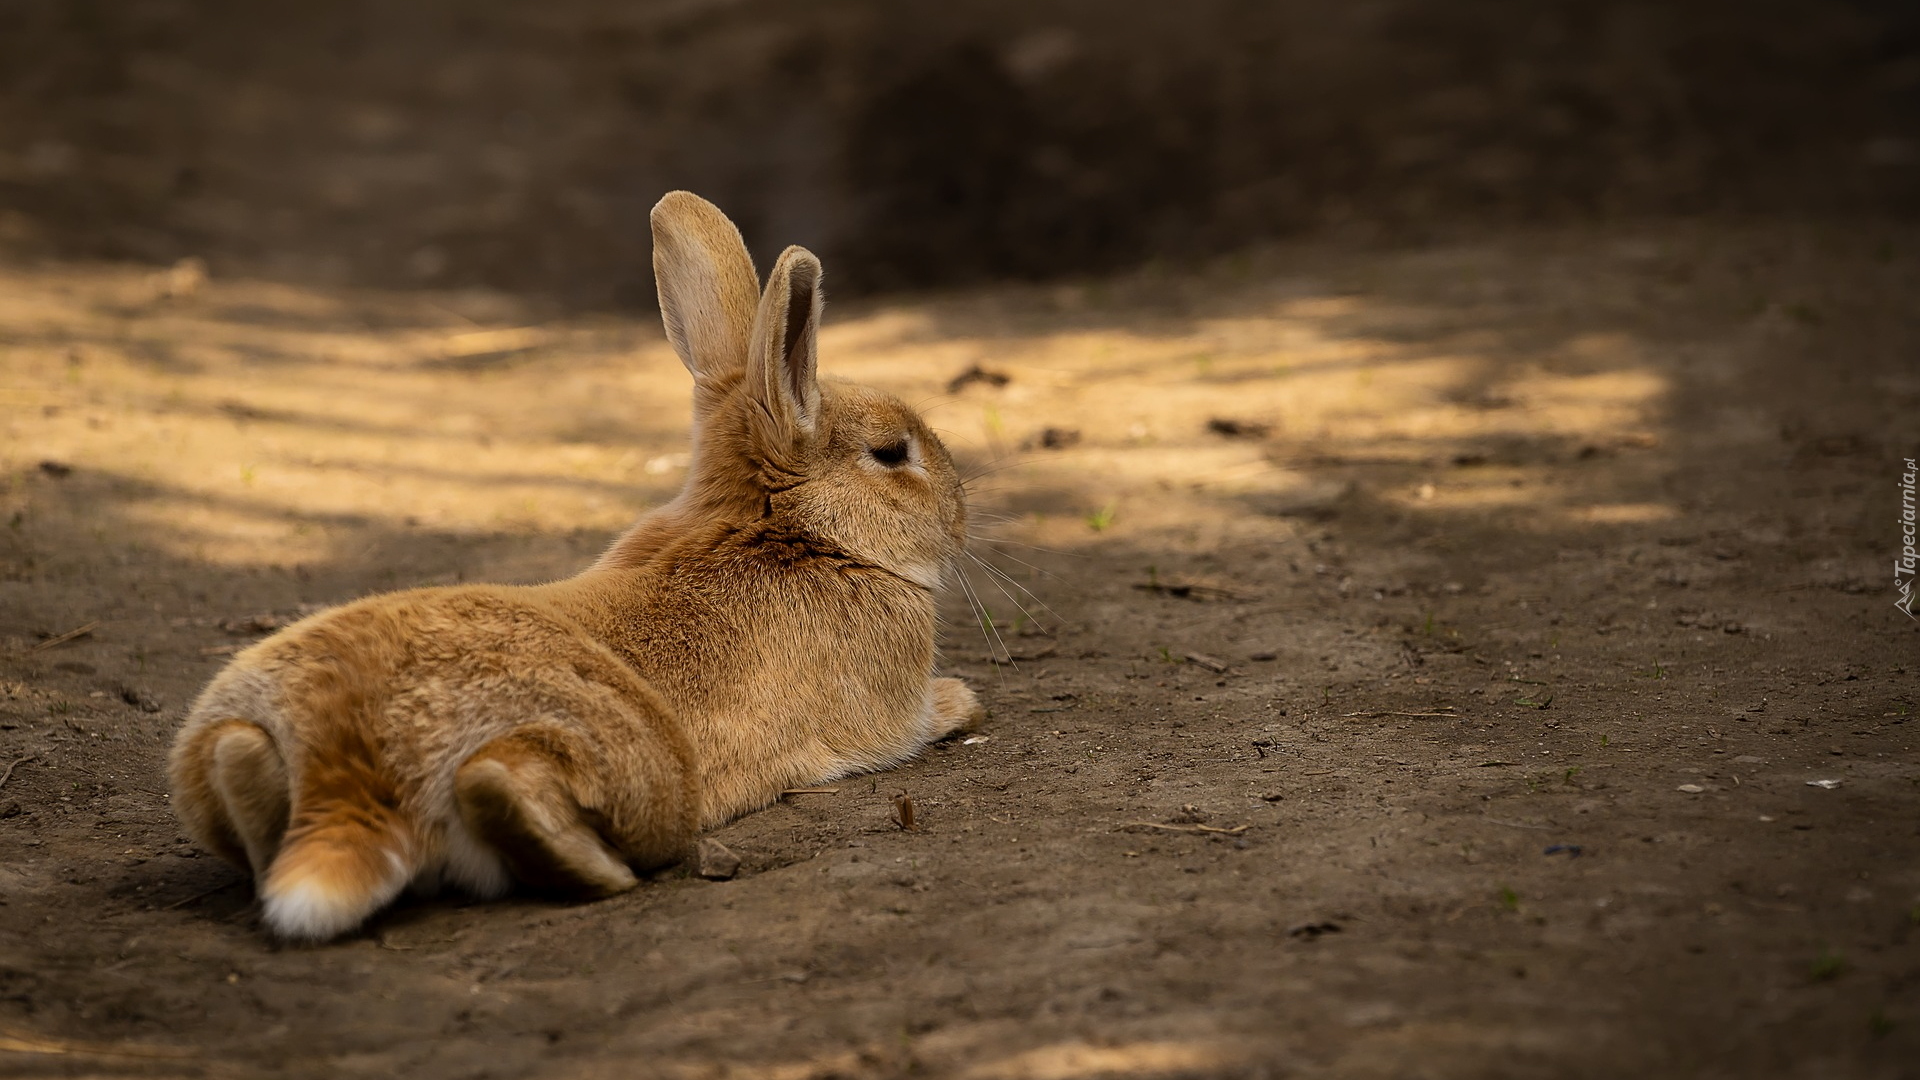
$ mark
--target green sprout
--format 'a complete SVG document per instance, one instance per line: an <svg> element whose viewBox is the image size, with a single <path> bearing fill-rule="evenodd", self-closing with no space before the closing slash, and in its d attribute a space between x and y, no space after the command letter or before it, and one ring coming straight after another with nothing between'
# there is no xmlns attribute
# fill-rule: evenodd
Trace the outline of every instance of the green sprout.
<svg viewBox="0 0 1920 1080"><path fill-rule="evenodd" d="M1109 501L1105 506L1089 514L1086 519L1087 526L1094 532L1103 532L1113 524L1117 508L1117 502Z"/></svg>
<svg viewBox="0 0 1920 1080"><path fill-rule="evenodd" d="M1840 975L1848 966L1844 956L1836 950L1827 947L1818 955L1810 966L1810 976L1817 981L1829 981Z"/></svg>

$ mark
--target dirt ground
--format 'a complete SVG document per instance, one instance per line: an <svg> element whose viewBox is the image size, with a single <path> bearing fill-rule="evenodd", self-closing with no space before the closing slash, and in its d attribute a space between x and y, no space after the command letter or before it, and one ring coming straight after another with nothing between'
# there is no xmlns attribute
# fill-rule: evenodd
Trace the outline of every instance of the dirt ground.
<svg viewBox="0 0 1920 1080"><path fill-rule="evenodd" d="M1476 235L1400 248L1330 241L1265 249L1195 269L830 307L822 368L920 401L971 469L982 562L947 602L946 659L991 705L983 737L936 747L911 766L789 799L717 832L746 864L731 882L671 870L605 903L409 901L338 945L283 949L264 938L246 880L183 839L166 806L164 749L189 699L235 648L301 612L385 588L466 580L536 581L572 573L684 475L687 380L649 321L557 316L498 293L329 291L120 265L0 266L0 676L0 1073L17 1076L721 1077L1608 1076L1912 1076L1920 1042L1920 763L1913 751L1920 624L1893 607L1901 460L1920 449L1920 233L1907 226L1653 223L1633 227ZM891 821L900 792L914 800L915 832Z"/></svg>

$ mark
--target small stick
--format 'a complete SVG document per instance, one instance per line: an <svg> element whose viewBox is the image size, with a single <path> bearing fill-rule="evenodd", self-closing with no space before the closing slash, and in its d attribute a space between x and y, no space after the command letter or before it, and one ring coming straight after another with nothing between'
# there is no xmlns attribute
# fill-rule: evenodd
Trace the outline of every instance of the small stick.
<svg viewBox="0 0 1920 1080"><path fill-rule="evenodd" d="M1185 659L1215 673L1225 674L1229 672L1229 665L1219 659L1197 652L1188 652L1183 655Z"/></svg>
<svg viewBox="0 0 1920 1080"><path fill-rule="evenodd" d="M1215 827L1202 824L1173 825L1137 821L1125 823L1114 831L1118 831L1139 827L1167 831L1193 833L1207 833L1229 835L1237 835L1249 829L1251 825L1245 824L1230 828Z"/></svg>
<svg viewBox="0 0 1920 1080"><path fill-rule="evenodd" d="M200 892L166 906L163 910L171 910L182 907L220 892L244 883L245 880L229 882Z"/></svg>
<svg viewBox="0 0 1920 1080"><path fill-rule="evenodd" d="M1411 712L1389 711L1371 711L1369 712L1358 712L1343 714L1343 718L1375 718L1387 716L1412 717L1437 717L1460 718L1460 714L1453 712Z"/></svg>
<svg viewBox="0 0 1920 1080"><path fill-rule="evenodd" d="M35 755L30 754L15 760L7 766L4 772L0 772L0 787L3 787L11 776L18 765L34 759Z"/></svg>
<svg viewBox="0 0 1920 1080"><path fill-rule="evenodd" d="M52 648L90 634L100 625L99 621L95 620L39 643L30 648L28 652L36 652Z"/></svg>
<svg viewBox="0 0 1920 1080"><path fill-rule="evenodd" d="M836 788L817 787L815 788L799 788L785 789L780 793L781 797L809 794L823 794L827 795L838 794L840 789Z"/></svg>
<svg viewBox="0 0 1920 1080"><path fill-rule="evenodd" d="M184 1048L133 1045L115 1046L60 1039L36 1035L10 1028L0 1028L0 1050L17 1053L59 1055L70 1054L115 1057L182 1059L194 1057L195 1051Z"/></svg>

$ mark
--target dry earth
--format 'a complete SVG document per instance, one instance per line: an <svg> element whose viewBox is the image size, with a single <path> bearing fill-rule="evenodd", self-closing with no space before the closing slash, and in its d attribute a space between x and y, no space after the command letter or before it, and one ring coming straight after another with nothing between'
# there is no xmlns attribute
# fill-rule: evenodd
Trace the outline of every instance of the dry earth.
<svg viewBox="0 0 1920 1080"><path fill-rule="evenodd" d="M994 633L954 595L945 653L992 706L984 738L935 747L918 764L783 802L717 833L746 863L732 882L671 872L600 904L409 902L339 945L280 949L261 934L246 881L182 839L167 810L162 754L186 702L235 647L298 612L392 586L569 574L682 477L687 382L649 319L560 317L499 294L324 291L123 266L19 263L0 269L0 502L0 1047L0 1072L20 1076L797 1077L1526 1076L1906 1076L1920 1051L1920 765L1913 752L1920 625L1893 607L1900 464L1920 444L1920 235L1905 226L1663 225L1484 236L1402 250L1354 244L1273 248L1194 270L833 308L824 367L923 401L978 480L982 566L967 575ZM916 832L891 822L901 792L914 800Z"/></svg>

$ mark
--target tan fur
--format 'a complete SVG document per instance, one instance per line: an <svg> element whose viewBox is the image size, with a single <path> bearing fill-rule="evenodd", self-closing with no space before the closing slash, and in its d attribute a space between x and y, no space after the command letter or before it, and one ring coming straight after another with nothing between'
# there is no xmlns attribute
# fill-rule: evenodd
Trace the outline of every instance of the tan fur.
<svg viewBox="0 0 1920 1080"><path fill-rule="evenodd" d="M171 767L178 816L204 845L256 873L270 928L286 937L322 939L351 929L405 888L449 883L485 897L515 881L540 890L597 897L633 886L635 871L679 859L699 831L771 802L782 789L896 764L981 717L975 695L956 679L934 679L935 597L966 535L962 492L945 449L912 409L874 389L815 380L822 269L810 252L789 247L761 292L737 229L711 204L676 191L654 208L655 264L668 337L695 377L695 447L689 480L677 499L642 518L582 575L546 586L421 589L369 598L307 619L239 655L200 696L175 744Z"/></svg>

